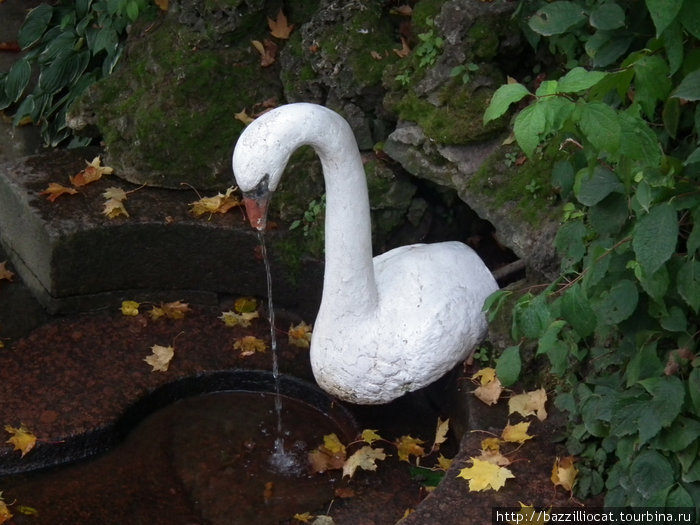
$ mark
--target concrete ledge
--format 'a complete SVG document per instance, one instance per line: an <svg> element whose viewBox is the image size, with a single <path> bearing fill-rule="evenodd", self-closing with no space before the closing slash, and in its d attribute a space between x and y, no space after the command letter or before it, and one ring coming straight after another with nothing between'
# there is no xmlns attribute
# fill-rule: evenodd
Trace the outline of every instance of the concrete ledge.
<svg viewBox="0 0 700 525"><path fill-rule="evenodd" d="M151 188L139 188L111 175L81 188L79 194L62 196L52 203L40 194L52 181L69 186L69 177L78 173L100 151L91 148L79 150L58 150L0 165L0 240L14 268L40 303L52 314L63 314L104 308L123 298L158 300L167 294L168 300L180 299L212 305L220 294L239 294L263 297L267 294L264 267L259 257L258 237L245 220L242 211L234 209L225 214L195 218L189 212L189 203L199 199L194 191L179 191ZM275 248L282 239L282 234L273 232L267 234L273 269L273 293L276 304L299 311L315 313L320 297L323 270L320 261L310 261L303 266L303 278L296 279ZM130 216L110 219L103 215L104 199L101 194L112 185L130 193L124 204Z"/></svg>

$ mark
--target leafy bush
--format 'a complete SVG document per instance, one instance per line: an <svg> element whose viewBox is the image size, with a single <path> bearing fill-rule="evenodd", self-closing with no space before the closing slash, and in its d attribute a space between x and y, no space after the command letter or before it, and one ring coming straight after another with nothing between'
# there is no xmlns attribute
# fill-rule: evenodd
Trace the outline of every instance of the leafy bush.
<svg viewBox="0 0 700 525"><path fill-rule="evenodd" d="M55 146L72 136L65 122L65 112L72 102L91 84L103 76L110 74L122 54L125 36L131 23L144 13L155 13L155 7L147 0L64 0L55 5L41 4L29 12L19 34L19 45L27 53L14 64L8 73L0 75L0 111L19 103L14 114L14 125L33 123L41 126L42 137L47 145ZM38 79L31 92L27 94L30 88L34 68L39 69Z"/></svg>
<svg viewBox="0 0 700 525"><path fill-rule="evenodd" d="M517 82L501 86L495 93L484 116L485 123L506 113L512 104L530 102L514 116L513 131L519 145L529 158L540 156L544 144L557 144L566 155L552 167L552 183L566 202L565 218L554 241L562 262L561 277L539 293L528 292L514 301L512 335L519 344L508 349L498 362L505 375L520 369L519 347L532 341L549 360L553 374L563 379L555 403L569 414L568 449L581 459L578 495L582 497L604 492L607 506L694 506L700 510L700 356L697 343L700 326L700 105L700 2L689 0L610 1L606 0L520 2L521 25L533 46L547 45L548 50L560 57L565 74L547 79L531 89ZM502 291L490 298L491 316L496 314L510 292Z"/></svg>

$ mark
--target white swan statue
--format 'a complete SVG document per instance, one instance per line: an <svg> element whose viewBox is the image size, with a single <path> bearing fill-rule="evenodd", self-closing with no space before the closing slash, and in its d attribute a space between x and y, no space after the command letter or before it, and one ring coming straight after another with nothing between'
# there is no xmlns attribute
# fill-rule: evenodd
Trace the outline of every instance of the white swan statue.
<svg viewBox="0 0 700 525"><path fill-rule="evenodd" d="M237 143L231 160L236 181L243 194L249 220L258 231L265 229L267 206L272 192L276 189L291 154L302 145L312 145L321 161L326 188L325 245L325 269L322 298L311 341L310 357L315 379L324 390L343 400L359 404L381 404L430 384L468 357L485 335L487 324L482 308L485 299L498 288L494 278L477 254L466 245L456 242L403 246L372 258L370 212L365 172L354 136L348 123L335 112L316 104L296 103L279 107L260 116L245 129Z"/></svg>

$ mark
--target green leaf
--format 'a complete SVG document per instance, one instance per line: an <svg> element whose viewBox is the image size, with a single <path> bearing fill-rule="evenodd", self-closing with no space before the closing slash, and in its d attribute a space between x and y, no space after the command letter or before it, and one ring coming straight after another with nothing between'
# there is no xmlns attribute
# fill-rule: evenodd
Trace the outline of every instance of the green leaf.
<svg viewBox="0 0 700 525"><path fill-rule="evenodd" d="M521 336L531 339L538 339L544 332L550 321L550 313L543 295L539 295L533 298L529 295L524 295L516 304L513 313L513 332L518 335L515 339L520 339Z"/></svg>
<svg viewBox="0 0 700 525"><path fill-rule="evenodd" d="M672 85L669 76L669 67L663 58L657 55L647 55L634 62L635 79L634 83L635 87L635 102L641 106L644 112L650 119L654 118L655 107L658 102L667 98L671 90Z"/></svg>
<svg viewBox="0 0 700 525"><path fill-rule="evenodd" d="M666 28L671 24L678 14L683 4L683 0L646 0L646 4L653 21L656 28L656 33L657 37L661 35Z"/></svg>
<svg viewBox="0 0 700 525"><path fill-rule="evenodd" d="M700 262L691 258L685 262L678 271L677 278L677 289L679 293L696 314L700 311Z"/></svg>
<svg viewBox="0 0 700 525"><path fill-rule="evenodd" d="M620 154L630 158L631 159L640 161L649 166L657 166L661 163L662 151L657 136L643 119L629 111L618 113L621 133L620 140Z"/></svg>
<svg viewBox="0 0 700 525"><path fill-rule="evenodd" d="M53 63L41 72L38 84L40 89L45 93L53 94L70 85L83 73L88 64L90 56L90 52L86 50L79 53L71 52L63 55L59 55Z"/></svg>
<svg viewBox="0 0 700 525"><path fill-rule="evenodd" d="M684 2L679 18L684 28L697 39L700 39L700 2L689 0Z"/></svg>
<svg viewBox="0 0 700 525"><path fill-rule="evenodd" d="M521 369L521 360L519 350L519 346L512 346L505 349L501 355L496 361L496 374L503 386L507 387L516 382L519 376Z"/></svg>
<svg viewBox="0 0 700 525"><path fill-rule="evenodd" d="M588 217L589 223L596 233L605 235L618 233L627 221L629 212L627 198L623 195L619 193L612 193L606 197L588 210Z"/></svg>
<svg viewBox="0 0 700 525"><path fill-rule="evenodd" d="M686 75L678 86L670 97L678 98L683 100L694 101L700 100L700 69L691 72Z"/></svg>
<svg viewBox="0 0 700 525"><path fill-rule="evenodd" d="M652 397L651 401L647 404L647 413L654 422L658 422L661 427L666 428L678 417L684 404L685 396L685 388L682 381L677 376L658 376L640 380L639 384L643 386ZM645 426L640 427L640 438L645 432ZM645 425L650 423L649 421L645 421Z"/></svg>
<svg viewBox="0 0 700 525"><path fill-rule="evenodd" d="M31 78L31 67L26 60L20 59L13 65L5 78L5 93L11 103L19 100L23 94Z"/></svg>
<svg viewBox="0 0 700 525"><path fill-rule="evenodd" d="M675 139L677 134L681 111L680 102L677 98L668 98L663 107L662 118L665 129L671 137Z"/></svg>
<svg viewBox="0 0 700 525"><path fill-rule="evenodd" d="M674 479L673 468L665 457L658 452L650 450L645 450L639 454L632 463L630 467L630 479L636 489L644 499L648 499L660 490L666 489L674 483Z"/></svg>
<svg viewBox="0 0 700 525"><path fill-rule="evenodd" d="M637 220L634 231L632 244L637 260L647 275L652 275L672 256L675 251L679 229L676 211L670 203L665 202L651 208L650 212Z"/></svg>
<svg viewBox="0 0 700 525"><path fill-rule="evenodd" d="M581 67L576 67L571 70L564 76L558 80L558 91L562 93L577 93L588 89L595 85L608 75L608 73L600 71L588 71Z"/></svg>
<svg viewBox="0 0 700 525"><path fill-rule="evenodd" d="M577 283L568 289L562 297L561 312L564 318L583 339L593 333L596 326L596 317L588 299L585 295L579 283Z"/></svg>
<svg viewBox="0 0 700 525"><path fill-rule="evenodd" d="M650 275L645 272L641 275L640 283L642 287L650 297L659 303L662 304L670 283L670 277L666 266L662 265L657 271Z"/></svg>
<svg viewBox="0 0 700 525"><path fill-rule="evenodd" d="M545 115L540 103L536 102L522 110L515 119L513 127L513 131L516 139L520 147L528 157L532 157L546 128L546 122Z"/></svg>
<svg viewBox="0 0 700 525"><path fill-rule="evenodd" d="M53 13L53 7L47 4L42 3L28 13L20 30L18 38L18 43L22 49L26 49L38 41L42 36L46 30L51 20Z"/></svg>
<svg viewBox="0 0 700 525"><path fill-rule="evenodd" d="M654 343L648 343L639 348L626 367L625 374L627 387L629 387L641 379L645 379L650 377L657 376L663 372L664 366L657 354L657 345Z"/></svg>
<svg viewBox="0 0 700 525"><path fill-rule="evenodd" d="M618 117L618 113L605 103L599 102L593 102L580 105L579 127L589 142L598 150L612 153L616 153L619 148L621 129Z"/></svg>
<svg viewBox="0 0 700 525"><path fill-rule="evenodd" d="M563 33L573 26L585 20L585 13L582 7L573 2L567 1L554 1L537 10L528 22L529 27L535 32L544 36L550 36Z"/></svg>
<svg viewBox="0 0 700 525"><path fill-rule="evenodd" d="M587 206L593 206L597 204L613 192L622 192L624 188L617 175L605 166L597 164L592 171L586 168L578 172L576 176L576 180L574 188L576 196L579 202Z"/></svg>
<svg viewBox="0 0 700 525"><path fill-rule="evenodd" d="M650 398L633 390L628 390L613 403L611 419L611 433L617 436L636 435L639 430L641 420Z"/></svg>
<svg viewBox="0 0 700 525"><path fill-rule="evenodd" d="M636 308L638 301L638 290L634 283L626 279L622 279L615 282L607 291L603 291L593 306L595 312L599 323L603 325L616 325L630 317Z"/></svg>
<svg viewBox="0 0 700 525"><path fill-rule="evenodd" d="M586 228L582 221L571 221L562 225L557 232L554 243L558 254L562 257L562 263L563 267L569 267L577 263L582 259L586 252L586 247L584 243L584 239L587 234Z"/></svg>
<svg viewBox="0 0 700 525"><path fill-rule="evenodd" d="M616 3L612 2L608 2L595 6L589 15L589 22L592 27L601 30L613 30L624 26L625 22L625 11Z"/></svg>
<svg viewBox="0 0 700 525"><path fill-rule="evenodd" d="M688 379L688 386L690 397L694 410L696 414L700 414L700 368L696 367L690 373Z"/></svg>
<svg viewBox="0 0 700 525"><path fill-rule="evenodd" d="M501 85L494 93L488 106L483 116L483 123L485 124L502 116L508 109L511 104L519 101L526 96L531 94L524 85L517 83Z"/></svg>
<svg viewBox="0 0 700 525"><path fill-rule="evenodd" d="M697 440L700 435L700 421L695 420L684 416L680 416L675 420L671 426L666 429L662 430L652 443L655 448L666 451L677 452L684 450Z"/></svg>

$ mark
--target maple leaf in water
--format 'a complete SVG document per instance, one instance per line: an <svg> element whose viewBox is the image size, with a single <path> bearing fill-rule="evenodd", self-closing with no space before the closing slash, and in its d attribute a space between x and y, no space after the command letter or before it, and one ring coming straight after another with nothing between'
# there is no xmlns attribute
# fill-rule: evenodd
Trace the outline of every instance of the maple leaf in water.
<svg viewBox="0 0 700 525"><path fill-rule="evenodd" d="M395 444L397 448L398 456L401 461L409 462L409 456L412 455L417 457L421 457L425 455L425 450L421 445L425 442L419 438L415 438L409 435L406 435L399 438Z"/></svg>
<svg viewBox="0 0 700 525"><path fill-rule="evenodd" d="M289 344L297 347L306 349L310 348L310 344L312 335L312 328L303 321L301 321L298 325L290 325L288 333L288 338Z"/></svg>
<svg viewBox="0 0 700 525"><path fill-rule="evenodd" d="M0 524L4 523L12 518L13 516L8 507L4 501L1 490L0 492Z"/></svg>
<svg viewBox="0 0 700 525"><path fill-rule="evenodd" d="M372 448L371 446L367 445L355 451L346 461L343 466L343 477L347 476L352 478L357 468L362 468L363 470L376 471L377 467L376 460L383 460L387 457L382 448Z"/></svg>
<svg viewBox="0 0 700 525"><path fill-rule="evenodd" d="M100 157L96 156L90 163L86 161L87 167L74 176L69 178L71 183L74 187L80 187L99 180L104 175L108 175L113 173L113 168L106 166L102 166Z"/></svg>
<svg viewBox="0 0 700 525"><path fill-rule="evenodd" d="M121 309L122 314L126 316L137 316L139 313L140 302L132 301L127 300L122 302Z"/></svg>
<svg viewBox="0 0 700 525"><path fill-rule="evenodd" d="M10 270L6 268L7 261L2 261L4 262L0 262L0 280L3 280L12 281L14 276L14 273L10 271Z"/></svg>
<svg viewBox="0 0 700 525"><path fill-rule="evenodd" d="M374 442L378 440L383 440L383 438L378 434L376 430L370 429L364 429L361 435L362 440L370 445Z"/></svg>
<svg viewBox="0 0 700 525"><path fill-rule="evenodd" d="M246 336L239 339L234 342L233 349L241 351L241 356L245 357L253 355L256 353L264 353L267 349L266 343L262 340L253 336Z"/></svg>
<svg viewBox="0 0 700 525"><path fill-rule="evenodd" d="M18 427L13 427L9 425L4 426L5 430L13 436L5 442L12 444L15 448L13 449L20 451L22 457L23 457L34 448L37 440L36 436L27 429L23 423Z"/></svg>
<svg viewBox="0 0 700 525"><path fill-rule="evenodd" d="M268 25L270 30L270 34L276 38L284 40L289 39L294 26L289 24L287 19L282 10L280 9L278 12L276 19L272 20L271 18L268 18Z"/></svg>
<svg viewBox="0 0 700 525"><path fill-rule="evenodd" d="M174 355L174 347L170 346L154 345L151 348L152 354L143 359L145 362L152 366L152 372L158 371L165 372L168 370L171 361Z"/></svg>
<svg viewBox="0 0 700 525"><path fill-rule="evenodd" d="M480 491L491 489L497 491L504 486L506 480L515 477L510 470L492 463L475 458L470 458L473 466L462 468L457 476L469 481L469 489L471 492Z"/></svg>
<svg viewBox="0 0 700 525"><path fill-rule="evenodd" d="M218 317L223 321L225 325L230 327L237 326L247 327L250 326L252 320L259 318L259 315L257 311L252 312L238 313L231 311L225 311L227 312L222 312L222 315Z"/></svg>
<svg viewBox="0 0 700 525"><path fill-rule="evenodd" d="M324 435L324 444L319 446L308 454L308 458L312 472L321 473L329 470L342 469L346 459L346 449L335 433Z"/></svg>
<svg viewBox="0 0 700 525"><path fill-rule="evenodd" d="M68 194L77 194L79 191L73 188L66 187L58 183L51 182L46 189L39 193L42 195L46 195L48 200L51 202L53 202L58 198L63 195Z"/></svg>
<svg viewBox="0 0 700 525"><path fill-rule="evenodd" d="M173 319L183 319L187 313L191 311L188 304L181 301L173 301L175 302L163 303L158 307L154 306L150 312L150 315L153 320L157 320L163 317Z"/></svg>

